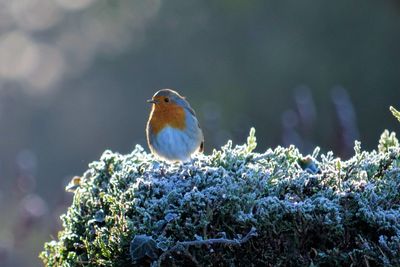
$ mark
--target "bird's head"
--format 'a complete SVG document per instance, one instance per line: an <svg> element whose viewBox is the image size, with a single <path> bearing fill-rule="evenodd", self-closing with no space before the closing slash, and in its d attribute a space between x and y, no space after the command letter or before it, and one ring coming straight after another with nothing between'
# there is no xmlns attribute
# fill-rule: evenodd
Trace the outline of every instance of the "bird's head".
<svg viewBox="0 0 400 267"><path fill-rule="evenodd" d="M158 91L153 95L152 99L147 100L148 103L152 103L155 108L165 108L172 107L177 105L181 107L186 107L187 105L185 98L175 91L170 89L163 89Z"/></svg>

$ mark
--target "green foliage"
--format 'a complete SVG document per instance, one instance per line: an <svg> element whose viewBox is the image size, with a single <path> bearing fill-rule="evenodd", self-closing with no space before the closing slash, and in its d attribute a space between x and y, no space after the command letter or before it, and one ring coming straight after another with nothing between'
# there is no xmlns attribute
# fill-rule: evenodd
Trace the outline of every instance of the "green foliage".
<svg viewBox="0 0 400 267"><path fill-rule="evenodd" d="M64 230L59 233L58 240L48 242L40 256L47 266L236 266L400 266L400 147L394 135L384 132L379 143L379 151L366 152L361 150L360 142L355 143L355 155L346 162L334 157L332 152L320 156L318 147L311 156L303 157L295 147L269 149L263 153L255 153L256 140L252 129L246 145L232 147L231 142L207 156L197 155L191 162L170 164L158 161L138 145L131 154L125 155L105 151L99 161L91 163L74 195L73 203L62 218Z"/></svg>
<svg viewBox="0 0 400 267"><path fill-rule="evenodd" d="M390 110L395 117L400 121L400 111L396 110L394 107L390 106Z"/></svg>
<svg viewBox="0 0 400 267"><path fill-rule="evenodd" d="M386 129L382 134L380 138L378 148L379 152L386 153L384 152L389 152L389 149L392 147L397 147L399 146L399 142L397 138L396 137L396 133L394 132L389 133L388 129L387 131Z"/></svg>

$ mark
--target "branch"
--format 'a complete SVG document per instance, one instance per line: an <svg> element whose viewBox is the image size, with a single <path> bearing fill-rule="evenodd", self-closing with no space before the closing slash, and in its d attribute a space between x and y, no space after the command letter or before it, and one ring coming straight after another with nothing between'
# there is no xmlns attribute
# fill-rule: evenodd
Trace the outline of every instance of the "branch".
<svg viewBox="0 0 400 267"><path fill-rule="evenodd" d="M204 240L184 241L181 242L179 240L176 245L175 245L171 248L163 253L161 255L157 263L157 266L161 266L161 262L165 259L166 256L175 251L180 251L186 249L190 246L195 246L210 245L217 244L230 245L239 246L246 242L251 238L258 235L254 226L250 230L243 238L239 239L235 239L217 238Z"/></svg>

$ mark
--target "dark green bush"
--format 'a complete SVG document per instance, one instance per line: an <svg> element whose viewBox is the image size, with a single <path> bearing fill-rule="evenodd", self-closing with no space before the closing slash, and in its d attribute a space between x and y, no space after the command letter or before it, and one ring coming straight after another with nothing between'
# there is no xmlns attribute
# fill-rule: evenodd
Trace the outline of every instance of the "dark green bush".
<svg viewBox="0 0 400 267"><path fill-rule="evenodd" d="M59 233L58 241L47 242L40 256L47 266L224 266L400 266L400 148L395 135L385 131L380 139L378 151L367 152L361 151L360 143L355 143L355 155L347 161L343 161L330 152L321 156L317 147L311 156L303 157L295 147L270 149L261 154L253 152L256 142L253 129L246 145L233 147L231 142L209 156L198 155L190 162L182 164L169 164L158 161L139 146L130 154L123 155L106 151L99 161L91 163L74 195L73 204L62 218L64 230Z"/></svg>

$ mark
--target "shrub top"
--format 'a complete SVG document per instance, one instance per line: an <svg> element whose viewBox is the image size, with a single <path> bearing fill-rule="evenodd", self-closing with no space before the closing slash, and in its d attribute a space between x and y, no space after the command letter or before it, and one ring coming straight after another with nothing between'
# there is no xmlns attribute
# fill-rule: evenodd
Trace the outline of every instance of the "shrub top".
<svg viewBox="0 0 400 267"><path fill-rule="evenodd" d="M283 265L287 266L312 265L336 266L341 265L400 265L400 148L394 133L384 132L381 137L378 151L366 152L361 150L359 141L355 143L355 155L346 161L336 158L332 152L320 156L318 146L310 156L305 157L294 147L270 149L263 153L255 153L256 140L253 128L245 145L232 147L232 141L210 155L197 155L190 162L172 164L159 161L138 146L127 156L105 150L100 160L90 164L74 194L73 202L67 213L61 217L64 229L59 233L58 240L48 242L40 256L47 266L169 266L174 264L178 266L238 266Z"/></svg>

